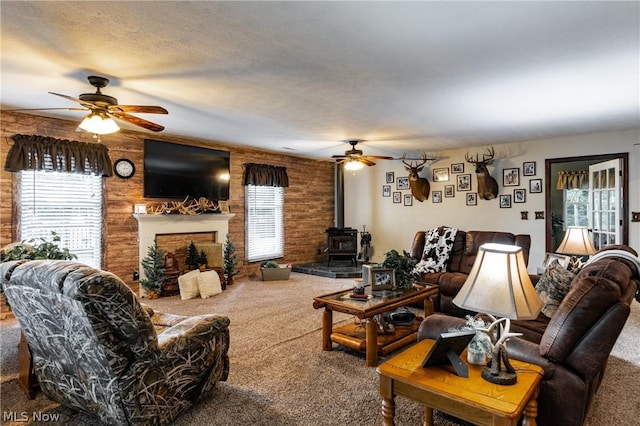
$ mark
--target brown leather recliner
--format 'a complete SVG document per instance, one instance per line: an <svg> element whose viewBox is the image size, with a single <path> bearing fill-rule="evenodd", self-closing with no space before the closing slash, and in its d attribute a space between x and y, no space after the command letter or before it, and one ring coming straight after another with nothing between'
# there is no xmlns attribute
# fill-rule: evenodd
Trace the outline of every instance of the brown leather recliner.
<svg viewBox="0 0 640 426"><path fill-rule="evenodd" d="M573 280L570 291L563 300L541 336L525 336L510 339L507 344L509 357L539 365L544 368L544 376L541 382L538 400L539 407L537 420L538 424L548 426L563 426L582 425L604 374L608 357L630 313L630 306L640 287L640 275L638 263L613 255L598 260L585 266ZM435 314L426 318L420 326L418 339L430 338L434 339L441 333L465 324L463 319L441 314ZM600 252L614 249L627 251L637 257L637 253L628 246L610 246ZM528 321L512 321L512 331L522 331L521 326L527 326Z"/></svg>
<svg viewBox="0 0 640 426"><path fill-rule="evenodd" d="M436 311L458 316L463 316L470 313L455 306L452 301L464 283L474 263L481 245L487 243L495 243L516 245L522 248L525 262L528 263L531 240L530 235L517 235L506 232L482 231L467 231L457 230L451 253L444 272L426 273L420 278L421 282L439 285L439 294L434 301L434 307ZM422 259L425 245L425 231L418 231L414 237L410 252L411 256L418 260Z"/></svg>

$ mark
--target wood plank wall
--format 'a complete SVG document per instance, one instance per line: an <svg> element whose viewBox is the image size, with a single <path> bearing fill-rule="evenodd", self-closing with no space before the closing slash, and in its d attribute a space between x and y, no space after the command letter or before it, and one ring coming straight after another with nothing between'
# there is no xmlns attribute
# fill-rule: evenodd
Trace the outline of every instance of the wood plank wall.
<svg viewBox="0 0 640 426"><path fill-rule="evenodd" d="M133 161L136 167L136 174L130 179L124 180L115 176L105 179L106 201L104 252L103 269L113 272L136 292L139 284L133 281L133 271L138 268L137 222L132 216L134 204L161 202L165 200L143 198L143 140L147 138L226 150L231 152L230 211L236 215L229 223L229 233L236 248L236 253L242 269L240 277L259 275L259 264L246 262L244 255L245 241L244 188L242 184L242 164L251 162L283 166L287 168L290 185L285 191L285 256L277 262L284 263L302 263L323 260L317 253L326 247L325 229L334 225L334 164L329 161L318 161L223 144L213 141L193 140L172 136L168 134L123 130L114 134L102 136L102 142L108 147L112 162L120 158L127 158ZM2 112L0 158L3 168L0 172L0 247L19 239L13 218L13 174L4 170L7 152L12 142L11 136L15 134L33 134L80 141L98 143L90 134L75 131L80 119L74 121L46 118L22 113Z"/></svg>

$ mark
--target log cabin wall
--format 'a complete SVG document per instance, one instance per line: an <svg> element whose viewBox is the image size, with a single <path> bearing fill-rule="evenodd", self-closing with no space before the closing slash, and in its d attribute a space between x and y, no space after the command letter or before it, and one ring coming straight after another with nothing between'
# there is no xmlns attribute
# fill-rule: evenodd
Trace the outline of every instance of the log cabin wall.
<svg viewBox="0 0 640 426"><path fill-rule="evenodd" d="M320 260L317 252L326 246L325 229L334 225L334 163L327 161L318 161L223 144L214 141L194 140L172 136L167 133L157 133L122 130L116 133L102 137L102 143L108 147L112 163L121 158L127 158L133 161L136 167L136 174L126 181L115 176L104 179L106 203L104 226L104 251L102 268L117 275L137 293L138 283L133 280L133 271L138 269L138 236L137 221L132 217L134 204L146 204L165 201L158 199L144 199L143 194L143 140L146 138L226 150L231 153L230 210L236 216L229 221L229 234L236 247L236 253L241 269L240 277L259 275L259 264L245 262L244 188L242 184L242 164L252 162L283 166L287 168L290 185L285 191L284 225L285 229L285 257L278 259L278 263L302 263ZM75 132L81 117L74 121L46 118L22 113L2 112L0 160L3 167L0 173L0 247L19 239L13 216L13 174L4 170L7 152L12 142L11 137L15 134L30 134L97 143L96 139L86 132Z"/></svg>

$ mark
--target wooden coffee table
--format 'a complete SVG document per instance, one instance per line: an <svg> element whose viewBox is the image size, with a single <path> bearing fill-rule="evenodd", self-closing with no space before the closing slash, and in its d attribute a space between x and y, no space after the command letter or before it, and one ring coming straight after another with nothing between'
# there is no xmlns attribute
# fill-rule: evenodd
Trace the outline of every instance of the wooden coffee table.
<svg viewBox="0 0 640 426"><path fill-rule="evenodd" d="M456 375L451 367L422 367L421 363L435 341L426 338L405 351L380 365L377 370L380 377L380 393L383 399L382 403L383 425L394 425L395 395L401 395L424 404L425 426L433 426L433 408L478 425L517 425L520 418L524 416L522 425L536 426L538 386L544 372L540 366L515 360L510 360L517 373L517 382L513 385L497 385L484 380L481 376L482 367L468 364L469 378L463 378ZM466 349L460 357L466 361Z"/></svg>
<svg viewBox="0 0 640 426"><path fill-rule="evenodd" d="M438 287L434 285L429 285L424 287L401 291L390 291L382 295L377 292L372 292L370 287L366 287L366 293L371 296L375 293L377 296L362 300L353 299L349 297L351 290L332 293L314 298L313 307L317 309L324 308L322 320L322 350L331 351L333 342L358 351L366 351L366 366L378 366L378 355L385 355L417 340L417 330L423 318L417 317L412 325L394 325L394 332L387 334L379 334L377 322L375 316L401 307L419 303L423 303L425 316L431 315L433 311L433 303L430 297L438 294ZM333 311L350 314L366 322L364 327L354 323L346 325L333 329Z"/></svg>

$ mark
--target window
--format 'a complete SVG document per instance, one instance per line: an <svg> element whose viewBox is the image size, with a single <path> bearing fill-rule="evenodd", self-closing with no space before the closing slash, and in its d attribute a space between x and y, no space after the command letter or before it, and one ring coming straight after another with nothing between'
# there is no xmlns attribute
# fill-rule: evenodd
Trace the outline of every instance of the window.
<svg viewBox="0 0 640 426"><path fill-rule="evenodd" d="M566 226L588 226L588 202L589 194L588 189L564 189L564 206L565 210L564 214L565 228L566 230Z"/></svg>
<svg viewBox="0 0 640 426"><path fill-rule="evenodd" d="M66 247L74 254L78 256L78 261L96 268L101 268L102 204L102 180L100 176L70 173L27 170L20 172L19 208L20 212L20 240L43 238L50 242L52 230L61 238L60 247Z"/></svg>
<svg viewBox="0 0 640 426"><path fill-rule="evenodd" d="M283 187L245 185L245 192L247 216L246 225L246 257L249 262L278 258L284 256L283 211Z"/></svg>

